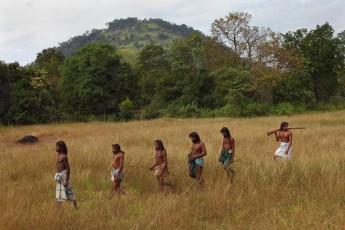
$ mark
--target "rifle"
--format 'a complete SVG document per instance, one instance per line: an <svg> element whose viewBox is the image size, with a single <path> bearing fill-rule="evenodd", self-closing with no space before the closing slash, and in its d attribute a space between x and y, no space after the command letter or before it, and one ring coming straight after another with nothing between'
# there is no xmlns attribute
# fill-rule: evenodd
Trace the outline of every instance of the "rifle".
<svg viewBox="0 0 345 230"><path fill-rule="evenodd" d="M281 130L279 129L281 128L267 132L267 136L269 136ZM294 128L288 128L288 130L299 129L305 129L305 127L298 127Z"/></svg>

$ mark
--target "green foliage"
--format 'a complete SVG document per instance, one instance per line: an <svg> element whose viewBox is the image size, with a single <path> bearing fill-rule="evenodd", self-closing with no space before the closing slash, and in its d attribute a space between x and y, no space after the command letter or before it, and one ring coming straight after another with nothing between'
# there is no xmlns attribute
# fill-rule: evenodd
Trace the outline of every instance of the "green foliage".
<svg viewBox="0 0 345 230"><path fill-rule="evenodd" d="M76 54L76 51L82 48L82 47L91 43L106 43L118 47L121 49L138 51L147 45L160 45L166 48L168 48L175 39L184 37L196 30L183 24L182 25L178 25L159 19L154 19L142 20L135 18L129 18L125 19L116 19L113 21L107 23L108 28L99 30L95 29L86 32L82 35L71 38L68 41L61 43L57 49L63 53L66 58Z"/></svg>
<svg viewBox="0 0 345 230"><path fill-rule="evenodd" d="M138 59L138 72L140 72L140 76L139 85L141 89L140 96L141 94L140 101L140 105L145 106L151 103L153 98L155 95L155 91L159 81L165 76L169 75L170 65L165 52L161 46L153 45L149 45L144 48L140 53Z"/></svg>
<svg viewBox="0 0 345 230"><path fill-rule="evenodd" d="M205 41L203 35L197 32L195 32L185 38L176 40L172 45L170 54L172 58L172 70L175 74L179 75L183 74L188 75L195 75L199 74L204 67L204 56L205 54L204 49L204 45Z"/></svg>
<svg viewBox="0 0 345 230"><path fill-rule="evenodd" d="M200 117L202 112L201 113L202 109L200 108L195 104L194 103L185 105L186 106L180 106L175 103L176 104L171 104L167 106L167 108L163 110L161 116L166 117L179 117L183 118L194 117Z"/></svg>
<svg viewBox="0 0 345 230"><path fill-rule="evenodd" d="M22 67L17 63L7 64L0 61L0 124L28 124L62 120L67 121L92 121L97 120L114 121L136 119L150 119L160 117L215 117L219 116L246 117L273 115L288 115L315 110L331 110L345 108L345 31L334 37L332 27L327 23L310 31L302 29L282 35L273 33L268 29L250 26L251 15L243 12L236 12L223 19L216 20L212 26L214 38L206 36L184 25L178 26L159 19L140 20L133 18L110 21L107 29L95 30L73 38L56 48L45 49L37 55L35 62L30 66Z"/></svg>
<svg viewBox="0 0 345 230"><path fill-rule="evenodd" d="M183 90L183 96L180 100L183 105L193 104L197 106L198 107L210 108L214 108L218 105L215 103L216 99L214 93L216 87L214 78L210 76L210 74L206 71L204 71L197 75L198 76L193 77L190 79L190 83L185 86Z"/></svg>
<svg viewBox="0 0 345 230"><path fill-rule="evenodd" d="M306 103L313 104L316 102L315 94L312 90L312 82L311 78L310 71L305 63L303 66L296 70L289 72L282 73L280 78L278 79L277 84L273 89L273 102L277 104L277 103L282 102L288 102L294 104Z"/></svg>
<svg viewBox="0 0 345 230"><path fill-rule="evenodd" d="M162 69L169 70L169 64L162 46L158 45L147 45L140 51L138 59L140 67L143 71L148 71L154 69Z"/></svg>
<svg viewBox="0 0 345 230"><path fill-rule="evenodd" d="M256 92L254 85L254 79L250 72L246 71L242 71L237 69L231 68L224 68L217 71L212 74L215 79L217 85L216 90L219 94L223 95L228 104L232 104L238 106L243 107L244 105L254 101L257 101L258 97L258 92Z"/></svg>
<svg viewBox="0 0 345 230"><path fill-rule="evenodd" d="M12 92L11 99L11 106L8 113L11 123L18 124L23 124L42 123L46 122L50 120L51 107L52 103L52 97L48 89L48 85L46 77L45 72L39 69L30 66L22 69L22 76L20 80L16 83L15 87Z"/></svg>
<svg viewBox="0 0 345 230"><path fill-rule="evenodd" d="M147 106L146 106L140 114L140 119L152 119L157 118L161 116L161 107L156 104L153 103Z"/></svg>
<svg viewBox="0 0 345 230"><path fill-rule="evenodd" d="M37 54L37 57L34 64L39 68L44 71L46 76L50 94L52 95L53 104L51 114L51 120L58 120L61 115L59 108L60 103L61 105L60 94L58 88L58 83L60 79L60 75L59 70L60 67L63 63L65 58L62 53L54 48L48 48Z"/></svg>
<svg viewBox="0 0 345 230"><path fill-rule="evenodd" d="M308 67L311 73L312 87L315 96L318 101L326 101L337 92L337 81L338 77L337 74L340 68L344 68L344 63L345 59L344 52L344 43L341 38L334 38L333 35L334 31L331 25L327 23L321 26L318 25L313 31L312 29L309 33L306 29L301 29L294 32L290 32L284 35L285 43L285 47L297 50L300 55L308 61L309 65Z"/></svg>
<svg viewBox="0 0 345 230"><path fill-rule="evenodd" d="M1 61L0 62L0 116L0 122L3 123L9 123L12 119L10 115L8 114L13 102L11 99L13 96L16 83L20 80L22 68L20 67L18 63L15 63L7 64Z"/></svg>
<svg viewBox="0 0 345 230"><path fill-rule="evenodd" d="M120 112L119 114L121 119L126 120L126 121L132 119L134 116L133 112L134 108L133 102L128 98L127 98L121 102L120 105Z"/></svg>
<svg viewBox="0 0 345 230"><path fill-rule="evenodd" d="M52 78L60 76L59 75L59 68L62 64L65 58L63 54L59 51L53 48L47 48L49 49L44 49L44 50L37 54L37 59L36 57L35 63L40 69L44 69L48 78Z"/></svg>
<svg viewBox="0 0 345 230"><path fill-rule="evenodd" d="M127 97L132 99L136 98L137 92L137 81L133 71L129 65L121 62L119 57L115 54L115 49L109 45L93 43L85 47L78 51L77 55L66 59L64 63L61 67L61 79L59 87L61 91L61 96L64 108L68 113L85 114L102 114L119 112L118 104Z"/></svg>
<svg viewBox="0 0 345 230"><path fill-rule="evenodd" d="M291 103L285 102L284 103L280 103L273 107L271 113L275 115L290 115L294 113L294 107Z"/></svg>

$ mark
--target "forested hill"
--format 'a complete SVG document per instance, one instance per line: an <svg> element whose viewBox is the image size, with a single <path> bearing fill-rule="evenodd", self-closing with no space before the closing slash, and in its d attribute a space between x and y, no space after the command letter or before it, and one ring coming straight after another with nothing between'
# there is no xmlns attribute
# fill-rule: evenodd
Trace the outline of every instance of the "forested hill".
<svg viewBox="0 0 345 230"><path fill-rule="evenodd" d="M74 52L89 43L100 42L108 43L114 45L119 49L130 50L132 51L139 50L149 44L157 45L161 45L167 49L174 39L185 37L195 31L192 27L189 27L184 24L178 25L159 19L146 19L142 20L135 18L128 18L126 19L117 19L105 25L109 26L105 29L95 29L86 32L82 35L74 37L65 42L61 43L57 49L63 53L65 57L73 56Z"/></svg>

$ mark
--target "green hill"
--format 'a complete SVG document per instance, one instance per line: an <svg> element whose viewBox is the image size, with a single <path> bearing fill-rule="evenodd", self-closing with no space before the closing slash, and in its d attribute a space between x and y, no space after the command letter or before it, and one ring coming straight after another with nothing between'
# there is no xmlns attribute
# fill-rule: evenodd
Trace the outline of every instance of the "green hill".
<svg viewBox="0 0 345 230"><path fill-rule="evenodd" d="M124 52L136 52L142 49L146 45L152 44L157 45L161 45L166 49L168 49L173 40L184 37L195 31L194 29L183 24L182 25L178 25L159 19L146 19L142 20L135 18L129 18L125 19L118 19L105 24L109 27L105 29L95 29L88 31L82 35L74 37L65 42L61 43L57 49L63 53L67 57L72 56L75 52L77 50L87 44L95 42L102 42L109 43L113 45Z"/></svg>

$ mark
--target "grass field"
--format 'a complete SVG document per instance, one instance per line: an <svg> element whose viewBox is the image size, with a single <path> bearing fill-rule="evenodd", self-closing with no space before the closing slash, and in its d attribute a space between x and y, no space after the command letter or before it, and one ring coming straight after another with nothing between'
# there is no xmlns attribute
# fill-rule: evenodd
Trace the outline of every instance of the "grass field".
<svg viewBox="0 0 345 230"><path fill-rule="evenodd" d="M345 128L345 111L334 112L283 117L268 117L248 119L219 118L213 119L161 119L149 121L136 121L125 123L88 123L41 125L18 127L0 127L0 182L0 229L344 229L345 223ZM69 149L72 183L81 208L74 210L71 202L65 203L58 210L55 206L55 186L53 169L55 161L55 142L64 139ZM201 191L196 191L196 181L188 177L186 155L191 145L188 135L192 130L198 132L208 151L204 167L205 188ZM169 180L176 185L175 190L168 190L163 194L159 193L156 179L151 172L140 166L148 167L154 163L153 143L155 139L162 139L167 149L170 172ZM308 129L293 131L293 159L288 162L274 162L272 156L278 145L273 136L267 137L266 132L278 127L281 121L288 121L291 127L304 126ZM228 126L236 142L236 158L242 160L232 164L237 173L234 183L230 184L217 160L222 137L219 131L222 126ZM111 183L108 168L112 160L111 144L120 143L125 153L125 179L122 185L127 194L107 199ZM18 145L13 142L28 134L37 136L41 141L34 145Z"/></svg>

